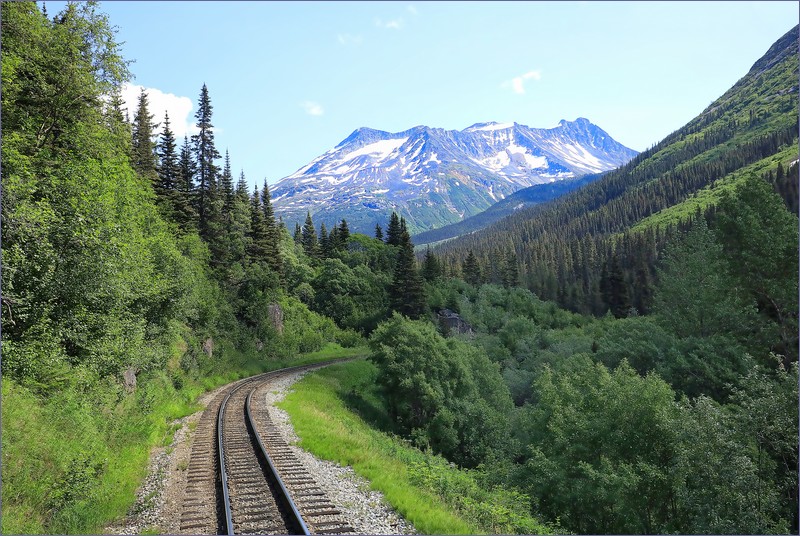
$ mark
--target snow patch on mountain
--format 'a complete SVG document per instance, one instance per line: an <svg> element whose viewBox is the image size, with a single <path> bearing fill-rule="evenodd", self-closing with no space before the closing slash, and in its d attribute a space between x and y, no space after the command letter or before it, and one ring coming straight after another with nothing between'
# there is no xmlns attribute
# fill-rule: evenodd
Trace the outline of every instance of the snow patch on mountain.
<svg viewBox="0 0 800 536"><path fill-rule="evenodd" d="M371 232L375 222L383 223L392 210L400 210L418 231L448 222L456 214L472 215L521 188L612 169L630 160L637 153L615 141L604 131L583 117L571 122L563 120L554 128L538 129L515 123L477 123L461 131L418 126L397 134L368 128L359 128L337 145L273 186L272 199L276 213L291 221L304 218L306 212L347 216L348 221L354 221L354 231ZM355 215L366 210L370 213L362 224Z"/></svg>
<svg viewBox="0 0 800 536"><path fill-rule="evenodd" d="M359 156L368 155L377 160L383 160L387 158L404 144L408 140L407 136L406 138L383 140L367 145L348 154L344 157L343 161L349 161Z"/></svg>
<svg viewBox="0 0 800 536"><path fill-rule="evenodd" d="M504 123L488 122L490 123L478 124L474 125L465 129L465 132L486 131L502 130L507 129L513 127L515 123Z"/></svg>

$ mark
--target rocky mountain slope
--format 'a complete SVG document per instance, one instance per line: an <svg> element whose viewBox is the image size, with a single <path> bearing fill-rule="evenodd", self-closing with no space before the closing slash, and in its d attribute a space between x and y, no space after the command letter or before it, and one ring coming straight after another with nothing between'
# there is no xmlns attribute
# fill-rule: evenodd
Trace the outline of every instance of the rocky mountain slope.
<svg viewBox="0 0 800 536"><path fill-rule="evenodd" d="M272 187L272 201L277 214L290 226L302 221L309 210L316 222L333 223L345 217L355 231L371 233L376 223L384 224L393 210L404 216L413 232L419 232L456 222L480 212L512 193L529 186L571 179L616 168L633 158L637 153L615 141L608 133L584 118L573 121L562 120L555 128L532 128L516 123L478 123L460 131L420 126L398 133L392 133L366 128L359 128L338 145Z"/></svg>

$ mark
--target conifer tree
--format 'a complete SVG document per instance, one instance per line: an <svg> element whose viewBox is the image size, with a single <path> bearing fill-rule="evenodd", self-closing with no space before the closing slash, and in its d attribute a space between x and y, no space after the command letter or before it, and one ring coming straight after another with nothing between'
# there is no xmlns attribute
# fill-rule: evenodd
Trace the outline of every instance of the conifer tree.
<svg viewBox="0 0 800 536"><path fill-rule="evenodd" d="M342 219L339 228L339 240L342 246L346 247L350 234L349 227L345 219Z"/></svg>
<svg viewBox="0 0 800 536"><path fill-rule="evenodd" d="M508 288L519 285L519 273L517 257L516 253L508 252L504 258L501 270L501 277L503 286Z"/></svg>
<svg viewBox="0 0 800 536"><path fill-rule="evenodd" d="M600 296L603 306L603 310L607 311L610 309L611 295L609 283L608 267L607 267L606 263L603 263L601 270L598 286Z"/></svg>
<svg viewBox="0 0 800 536"><path fill-rule="evenodd" d="M627 316L631 307L631 303L627 286L618 256L616 254L612 257L611 266L608 275L608 280L609 304L612 314L617 318L621 318Z"/></svg>
<svg viewBox="0 0 800 536"><path fill-rule="evenodd" d="M261 196L262 205L270 239L277 244L279 237L278 231L273 209L271 205L271 198L266 179L265 178L263 185Z"/></svg>
<svg viewBox="0 0 800 536"><path fill-rule="evenodd" d="M149 111L149 104L146 91L142 88L139 98L137 110L132 127L132 143L131 147L132 155L131 162L133 167L141 177L148 179L155 189L158 185L159 177L157 171L157 159L154 140L154 132L158 125L152 121L154 117Z"/></svg>
<svg viewBox="0 0 800 536"><path fill-rule="evenodd" d="M295 230L293 236L295 243L301 244L302 242L302 231L300 225L296 221Z"/></svg>
<svg viewBox="0 0 800 536"><path fill-rule="evenodd" d="M425 280L429 282L433 282L438 278L442 277L443 273L441 265L436 255L432 253L429 246L428 246L423 260L422 275Z"/></svg>
<svg viewBox="0 0 800 536"><path fill-rule="evenodd" d="M334 226L331 230L329 234L328 240L330 249L332 254L336 250L340 248L339 226Z"/></svg>
<svg viewBox="0 0 800 536"><path fill-rule="evenodd" d="M180 169L175 136L171 129L168 115L165 111L164 127L157 148L157 153L159 161L158 170L159 180L156 188L156 192L162 204L166 204L166 207L174 219L174 213L177 208L180 194L178 190L178 185L180 177Z"/></svg>
<svg viewBox="0 0 800 536"><path fill-rule="evenodd" d="M278 245L280 241L280 230L275 218L271 203L271 199L269 189L265 178L261 195L261 202L267 234L267 240L266 244L267 252L267 258L271 268L283 278L283 262Z"/></svg>
<svg viewBox="0 0 800 536"><path fill-rule="evenodd" d="M422 277L417 269L413 246L406 230L401 235L393 279L389 289L390 304L392 309L413 319L418 318L423 314L426 304L425 292Z"/></svg>
<svg viewBox="0 0 800 536"><path fill-rule="evenodd" d="M322 258L327 258L331 257L331 245L328 234L327 229L324 222L320 223L319 241Z"/></svg>
<svg viewBox="0 0 800 536"><path fill-rule="evenodd" d="M386 242L388 245L392 245L396 246L401 244L401 229L400 220L396 212L392 212L386 233Z"/></svg>
<svg viewBox="0 0 800 536"><path fill-rule="evenodd" d="M234 193L234 188L229 153L226 149L224 168L220 178L219 193L223 199L223 205L226 213L230 212L233 203Z"/></svg>
<svg viewBox="0 0 800 536"><path fill-rule="evenodd" d="M464 280L468 283L476 286L482 284L482 276L481 269L475 256L472 250L470 250L462 266L462 272Z"/></svg>
<svg viewBox="0 0 800 536"><path fill-rule="evenodd" d="M247 263L248 257L249 234L251 231L252 209L247 190L246 180L242 172L231 199L230 204L224 214L226 238L228 254L228 263L235 263L243 267Z"/></svg>
<svg viewBox="0 0 800 536"><path fill-rule="evenodd" d="M384 238L382 229L380 225L376 223L375 232L375 239L383 241L383 237Z"/></svg>
<svg viewBox="0 0 800 536"><path fill-rule="evenodd" d="M241 170L239 178L236 185L235 193L236 197L248 203L250 202L250 196L248 192L248 187L245 175L243 170Z"/></svg>
<svg viewBox="0 0 800 536"><path fill-rule="evenodd" d="M250 262L260 263L267 260L267 250L266 246L267 238L267 232L260 197L257 186L250 198L250 227L248 235L248 243L247 252Z"/></svg>
<svg viewBox="0 0 800 536"><path fill-rule="evenodd" d="M192 136L196 158L197 190L196 202L199 221L200 236L209 241L211 237L211 228L214 209L213 204L215 194L218 169L214 162L220 155L214 144L214 138L213 125L211 121L213 110L208 93L207 86L203 84L198 103L198 109L195 115L197 121L196 125L199 130L198 134Z"/></svg>
<svg viewBox="0 0 800 536"><path fill-rule="evenodd" d="M310 212L307 212L307 217L304 225L302 229L302 234L301 243L306 253L310 258L315 259L319 258L319 248L318 239Z"/></svg>
<svg viewBox="0 0 800 536"><path fill-rule="evenodd" d="M178 175L176 187L177 193L174 200L174 216L176 221L182 229L187 231L195 228L195 224L197 220L197 215L194 204L194 198L195 192L194 183L195 163L193 159L191 147L189 143L188 137L184 137L184 141L180 151L180 156L178 166Z"/></svg>

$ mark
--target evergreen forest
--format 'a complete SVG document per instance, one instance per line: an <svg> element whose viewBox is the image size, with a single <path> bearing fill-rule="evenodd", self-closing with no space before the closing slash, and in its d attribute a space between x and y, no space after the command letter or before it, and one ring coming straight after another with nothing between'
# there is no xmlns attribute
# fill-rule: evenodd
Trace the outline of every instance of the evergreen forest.
<svg viewBox="0 0 800 536"><path fill-rule="evenodd" d="M144 90L135 109L126 110L120 91L133 76L110 21L95 2L71 3L54 16L32 2L2 2L2 493L4 533L92 533L125 515L143 478L151 447L168 444L171 420L195 412L200 394L241 377L303 362L299 356L321 351L364 348L368 373L342 400L374 427L465 471L483 492L503 497L507 523L481 525L493 533L762 534L798 532L798 28L783 36L735 86L692 121L629 163L557 199L515 212L483 230L416 251L405 220L395 214L370 236L350 232L347 221L313 221L288 229L273 211L267 182L255 188L236 164L236 149L215 144L213 90L197 76L196 135L177 139L167 117L160 126ZM432 481L433 469L414 466L407 469Z"/></svg>

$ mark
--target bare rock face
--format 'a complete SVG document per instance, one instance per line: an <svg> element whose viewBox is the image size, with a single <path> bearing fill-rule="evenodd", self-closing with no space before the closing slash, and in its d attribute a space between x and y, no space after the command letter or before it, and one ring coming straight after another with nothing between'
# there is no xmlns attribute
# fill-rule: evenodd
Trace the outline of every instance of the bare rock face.
<svg viewBox="0 0 800 536"><path fill-rule="evenodd" d="M281 307L277 304L270 304L267 309L269 319L273 327L274 327L278 334L282 334L284 329L283 320L283 312Z"/></svg>
<svg viewBox="0 0 800 536"><path fill-rule="evenodd" d="M135 391L137 383L136 374L137 370L133 367L129 367L123 374L124 384L127 393L131 393Z"/></svg>
<svg viewBox="0 0 800 536"><path fill-rule="evenodd" d="M445 335L456 334L474 334L474 332L470 325L460 317L460 315L449 309L443 309L438 312L438 321Z"/></svg>
<svg viewBox="0 0 800 536"><path fill-rule="evenodd" d="M208 357L212 357L213 355L214 343L213 338L209 337L204 341L202 346L202 350Z"/></svg>

